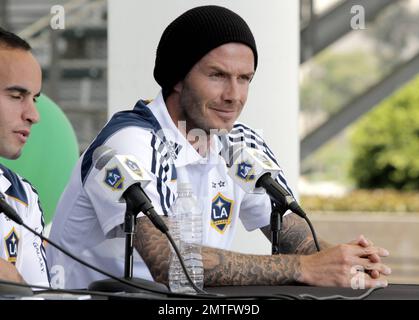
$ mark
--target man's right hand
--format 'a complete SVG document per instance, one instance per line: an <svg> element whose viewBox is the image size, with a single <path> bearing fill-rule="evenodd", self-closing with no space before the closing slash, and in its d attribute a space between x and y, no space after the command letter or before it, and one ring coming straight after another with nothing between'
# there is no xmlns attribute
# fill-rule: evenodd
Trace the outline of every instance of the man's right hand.
<svg viewBox="0 0 419 320"><path fill-rule="evenodd" d="M25 282L14 265L0 258L0 279L3 280L13 282L21 283L25 283Z"/></svg>
<svg viewBox="0 0 419 320"><path fill-rule="evenodd" d="M376 258L388 256L388 251L383 248L378 247L357 241L353 241L347 244L342 244L329 248L317 253L300 257L301 275L301 279L298 280L307 284L317 286L328 286L351 287L354 277L364 277L363 281L365 288L380 287L384 287L388 285L388 281L384 277L391 274L391 269Z"/></svg>

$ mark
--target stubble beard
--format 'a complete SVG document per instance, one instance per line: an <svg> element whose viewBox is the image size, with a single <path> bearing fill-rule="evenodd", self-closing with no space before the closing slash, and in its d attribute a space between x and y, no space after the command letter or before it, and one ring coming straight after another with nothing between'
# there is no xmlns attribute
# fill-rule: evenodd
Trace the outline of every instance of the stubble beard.
<svg viewBox="0 0 419 320"><path fill-rule="evenodd" d="M204 104L194 91L185 85L184 89L180 98L180 105L182 117L186 122L186 127L188 132L194 129L200 129L204 131L209 136L211 129L217 129L215 128L211 128L203 113L204 108Z"/></svg>

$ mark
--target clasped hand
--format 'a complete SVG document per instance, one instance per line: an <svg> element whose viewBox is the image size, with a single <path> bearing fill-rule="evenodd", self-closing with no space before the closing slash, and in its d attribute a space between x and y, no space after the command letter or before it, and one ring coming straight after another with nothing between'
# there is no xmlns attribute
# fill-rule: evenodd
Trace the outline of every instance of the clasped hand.
<svg viewBox="0 0 419 320"><path fill-rule="evenodd" d="M355 289L354 284L362 284L360 288L384 287L388 285L386 277L391 274L391 269L382 262L382 258L389 256L389 252L385 248L377 247L361 234L357 239L345 244L342 244L332 247L326 249L314 254L300 257L301 271L301 282L317 286L327 286L352 287Z"/></svg>

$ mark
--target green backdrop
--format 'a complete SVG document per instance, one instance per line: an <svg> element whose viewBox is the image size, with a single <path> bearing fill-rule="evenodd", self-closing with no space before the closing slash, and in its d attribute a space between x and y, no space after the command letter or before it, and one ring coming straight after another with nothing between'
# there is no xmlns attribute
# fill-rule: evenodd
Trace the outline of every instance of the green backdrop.
<svg viewBox="0 0 419 320"><path fill-rule="evenodd" d="M44 213L46 224L52 220L56 205L70 177L73 168L79 156L79 149L77 139L74 131L68 119L59 107L50 99L42 94L38 99L36 104L40 115L40 122L32 127L31 134L26 144L23 149L22 155L16 160L11 160L0 158L1 163L13 170L31 182L38 191Z"/></svg>

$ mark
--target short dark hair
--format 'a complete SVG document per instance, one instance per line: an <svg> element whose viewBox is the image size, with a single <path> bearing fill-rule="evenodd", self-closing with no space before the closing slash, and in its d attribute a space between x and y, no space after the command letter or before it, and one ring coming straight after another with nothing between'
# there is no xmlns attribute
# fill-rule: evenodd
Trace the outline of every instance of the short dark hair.
<svg viewBox="0 0 419 320"><path fill-rule="evenodd" d="M3 47L15 49L21 49L27 51L31 50L31 46L24 40L17 35L4 29L0 27L0 48Z"/></svg>

